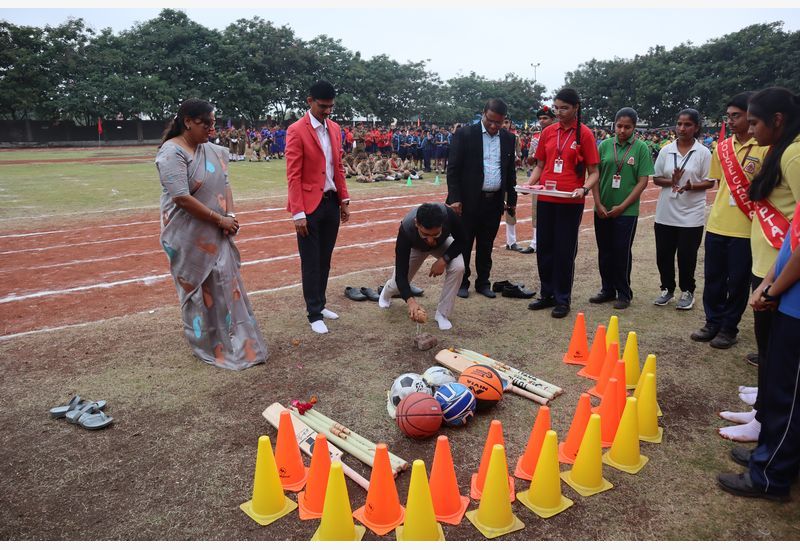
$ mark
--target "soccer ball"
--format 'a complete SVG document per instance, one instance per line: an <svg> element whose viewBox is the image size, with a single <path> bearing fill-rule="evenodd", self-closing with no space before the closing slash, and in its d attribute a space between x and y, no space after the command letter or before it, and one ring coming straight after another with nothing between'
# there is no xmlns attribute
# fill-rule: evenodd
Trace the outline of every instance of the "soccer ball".
<svg viewBox="0 0 800 550"><path fill-rule="evenodd" d="M451 372L451 371L444 367L436 365L429 368L423 373L422 378L434 391L445 384L456 382L456 377Z"/></svg>
<svg viewBox="0 0 800 550"><path fill-rule="evenodd" d="M415 373L404 373L395 379L388 393L387 404L387 410L391 418L395 419L396 408L402 399L411 393L420 392L433 396L433 392L429 385L425 382L421 376Z"/></svg>

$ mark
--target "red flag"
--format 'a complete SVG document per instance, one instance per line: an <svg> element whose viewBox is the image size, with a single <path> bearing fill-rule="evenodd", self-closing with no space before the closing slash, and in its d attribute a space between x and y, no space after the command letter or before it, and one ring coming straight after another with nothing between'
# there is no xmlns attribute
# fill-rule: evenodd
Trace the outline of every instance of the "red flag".
<svg viewBox="0 0 800 550"><path fill-rule="evenodd" d="M98 116L97 123L97 130L99 135L102 135L103 133L102 121Z"/></svg>
<svg viewBox="0 0 800 550"><path fill-rule="evenodd" d="M719 137L719 142L723 141L726 137L726 128L725 123L723 120L721 127Z"/></svg>

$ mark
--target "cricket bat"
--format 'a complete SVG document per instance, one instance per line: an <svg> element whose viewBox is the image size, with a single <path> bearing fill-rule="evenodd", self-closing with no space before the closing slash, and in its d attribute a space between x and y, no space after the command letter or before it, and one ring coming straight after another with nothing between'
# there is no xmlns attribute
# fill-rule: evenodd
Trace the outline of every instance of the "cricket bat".
<svg viewBox="0 0 800 550"><path fill-rule="evenodd" d="M317 432L309 427L299 419L293 416L292 423L299 448L305 455L312 456ZM369 490L369 481L355 471L342 461L343 452L328 440L328 448L332 462L337 461L341 462L344 474L365 490ZM274 428L278 428L280 420L280 415L283 410L288 410L277 402L272 404L264 410L262 414L265 418Z"/></svg>

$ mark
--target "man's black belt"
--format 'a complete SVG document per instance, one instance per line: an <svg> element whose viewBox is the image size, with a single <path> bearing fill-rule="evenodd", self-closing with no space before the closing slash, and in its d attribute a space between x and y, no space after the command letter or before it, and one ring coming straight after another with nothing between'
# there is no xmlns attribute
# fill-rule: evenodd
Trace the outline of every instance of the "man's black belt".
<svg viewBox="0 0 800 550"><path fill-rule="evenodd" d="M322 200L331 199L337 199L338 195L337 191L331 190L330 190L323 193Z"/></svg>
<svg viewBox="0 0 800 550"><path fill-rule="evenodd" d="M489 192L485 191L482 191L481 193L484 198L493 198L501 191L493 191Z"/></svg>

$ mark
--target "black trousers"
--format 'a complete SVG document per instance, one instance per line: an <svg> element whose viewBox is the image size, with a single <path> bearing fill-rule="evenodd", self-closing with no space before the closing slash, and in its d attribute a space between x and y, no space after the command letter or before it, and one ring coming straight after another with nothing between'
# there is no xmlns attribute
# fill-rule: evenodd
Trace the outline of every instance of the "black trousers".
<svg viewBox="0 0 800 550"><path fill-rule="evenodd" d="M297 238L301 264L303 295L306 303L308 320L312 323L322 319L322 312L326 304L326 291L332 255L338 233L340 221L340 209L336 193L329 192L324 195L322 201L314 212L307 215L308 236Z"/></svg>
<svg viewBox="0 0 800 550"><path fill-rule="evenodd" d="M469 288L470 268L470 259L474 242L475 252L475 268L476 272L475 289L490 287L490 275L492 264L492 249L499 227L504 205L502 190L490 194L482 192L477 204L465 207L462 213L466 243L462 252L465 265L465 270L461 286L465 288Z"/></svg>
<svg viewBox="0 0 800 550"><path fill-rule="evenodd" d="M682 291L689 291L694 293L696 287L694 275L697 261L697 252L701 243L703 234L703 226L695 227L681 227L654 223L655 234L657 263L661 281L661 290L675 291L675 257L677 252L679 279L679 285Z"/></svg>
<svg viewBox="0 0 800 550"><path fill-rule="evenodd" d="M601 293L609 295L613 295L622 300L630 301L632 297L632 291L630 286L632 265L632 246L635 236L638 220L638 216L619 216L615 218L600 218L595 212L594 219L595 234L598 250L598 261L602 284Z"/></svg>
<svg viewBox="0 0 800 550"><path fill-rule="evenodd" d="M585 204L572 204L545 202L538 199L536 214L537 246L537 265L541 288L540 293L542 298L554 298L557 304L570 306L571 301L571 292L573 283L575 258L577 254L579 229Z"/></svg>
<svg viewBox="0 0 800 550"><path fill-rule="evenodd" d="M757 345L758 359L759 364L758 369L758 388L764 387L767 359L767 354L771 338L773 323L775 316L775 311L754 311L754 331ZM759 392L753 407L757 412L756 419L762 422L761 415L761 406L763 395ZM754 291L764 279L751 274L751 290Z"/></svg>
<svg viewBox="0 0 800 550"><path fill-rule="evenodd" d="M752 453L749 468L751 478L755 486L767 493L782 495L787 494L800 469L800 337L800 320L777 311L772 321L772 330L765 364L759 369L765 371L759 382L759 397L763 406L757 410L761 426L758 445Z"/></svg>
<svg viewBox="0 0 800 550"><path fill-rule="evenodd" d="M738 325L747 306L750 290L752 255L749 239L725 236L706 231L705 240L705 251L704 272L705 284L703 294L703 302L707 324L717 328L727 334L737 335Z"/></svg>

